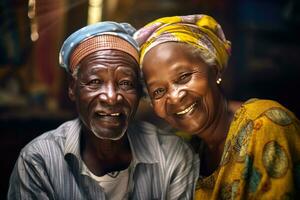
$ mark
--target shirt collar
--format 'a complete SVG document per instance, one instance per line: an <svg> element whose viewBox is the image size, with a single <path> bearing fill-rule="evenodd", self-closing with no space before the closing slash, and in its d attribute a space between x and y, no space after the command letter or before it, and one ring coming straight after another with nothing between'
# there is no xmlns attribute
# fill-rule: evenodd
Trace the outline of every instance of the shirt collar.
<svg viewBox="0 0 300 200"><path fill-rule="evenodd" d="M80 133L81 127L79 119L74 119L76 120L73 120L66 134L66 140L65 144L64 155L65 156L68 154L72 154L76 156L77 158L77 159L81 160L80 151Z"/></svg>
<svg viewBox="0 0 300 200"><path fill-rule="evenodd" d="M133 156L133 161L135 164L140 163L146 163L151 164L159 162L159 156L161 153L157 136L157 131L154 125L144 122L136 122L129 125L127 132L128 137ZM79 119L75 119L77 120L73 120L66 134L66 140L64 152L64 156L71 154L75 156L79 162L82 169L83 162L80 153L80 136L81 124Z"/></svg>

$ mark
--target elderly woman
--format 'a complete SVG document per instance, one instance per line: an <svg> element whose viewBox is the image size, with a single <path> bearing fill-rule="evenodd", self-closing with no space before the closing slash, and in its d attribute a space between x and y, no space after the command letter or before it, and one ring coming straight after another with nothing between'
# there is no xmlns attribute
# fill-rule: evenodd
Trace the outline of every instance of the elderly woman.
<svg viewBox="0 0 300 200"><path fill-rule="evenodd" d="M150 23L136 32L134 37L140 45L140 63L149 95L156 114L174 127L192 135L193 149L202 161L199 170L195 195L197 199L278 199L293 198L300 189L300 126L299 121L294 114L275 101L255 99L251 99L235 108L229 107L226 98L221 91L220 86L222 78L230 53L231 42L226 40L220 25L211 17L206 15L192 15L188 16L165 17Z"/></svg>

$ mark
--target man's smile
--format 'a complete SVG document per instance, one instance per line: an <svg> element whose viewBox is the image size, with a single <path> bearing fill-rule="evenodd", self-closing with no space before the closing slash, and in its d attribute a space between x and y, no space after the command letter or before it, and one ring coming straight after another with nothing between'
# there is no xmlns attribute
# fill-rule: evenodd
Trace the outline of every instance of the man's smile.
<svg viewBox="0 0 300 200"><path fill-rule="evenodd" d="M98 112L96 113L100 116L108 116L117 117L121 115L122 114L118 112L114 113L110 113Z"/></svg>

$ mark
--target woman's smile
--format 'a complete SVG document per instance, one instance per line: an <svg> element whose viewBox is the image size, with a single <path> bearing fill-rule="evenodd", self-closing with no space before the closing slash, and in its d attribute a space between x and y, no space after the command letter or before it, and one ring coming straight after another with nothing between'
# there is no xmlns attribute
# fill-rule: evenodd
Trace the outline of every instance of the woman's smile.
<svg viewBox="0 0 300 200"><path fill-rule="evenodd" d="M179 112L176 113L176 115L181 116L185 116L183 115L189 114L193 112L197 103L196 102L194 103L183 110Z"/></svg>

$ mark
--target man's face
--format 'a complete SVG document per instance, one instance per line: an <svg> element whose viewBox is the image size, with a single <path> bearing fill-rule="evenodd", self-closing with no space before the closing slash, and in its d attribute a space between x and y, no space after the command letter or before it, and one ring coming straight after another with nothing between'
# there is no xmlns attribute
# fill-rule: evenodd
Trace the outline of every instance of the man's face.
<svg viewBox="0 0 300 200"><path fill-rule="evenodd" d="M140 96L139 68L137 62L130 56L122 51L114 50L103 50L91 54L87 56L80 62L78 71L69 87L69 97L76 102L76 105L79 116L86 128L93 132L98 138L116 140L121 138L127 130L128 124L135 113L137 108Z"/></svg>

